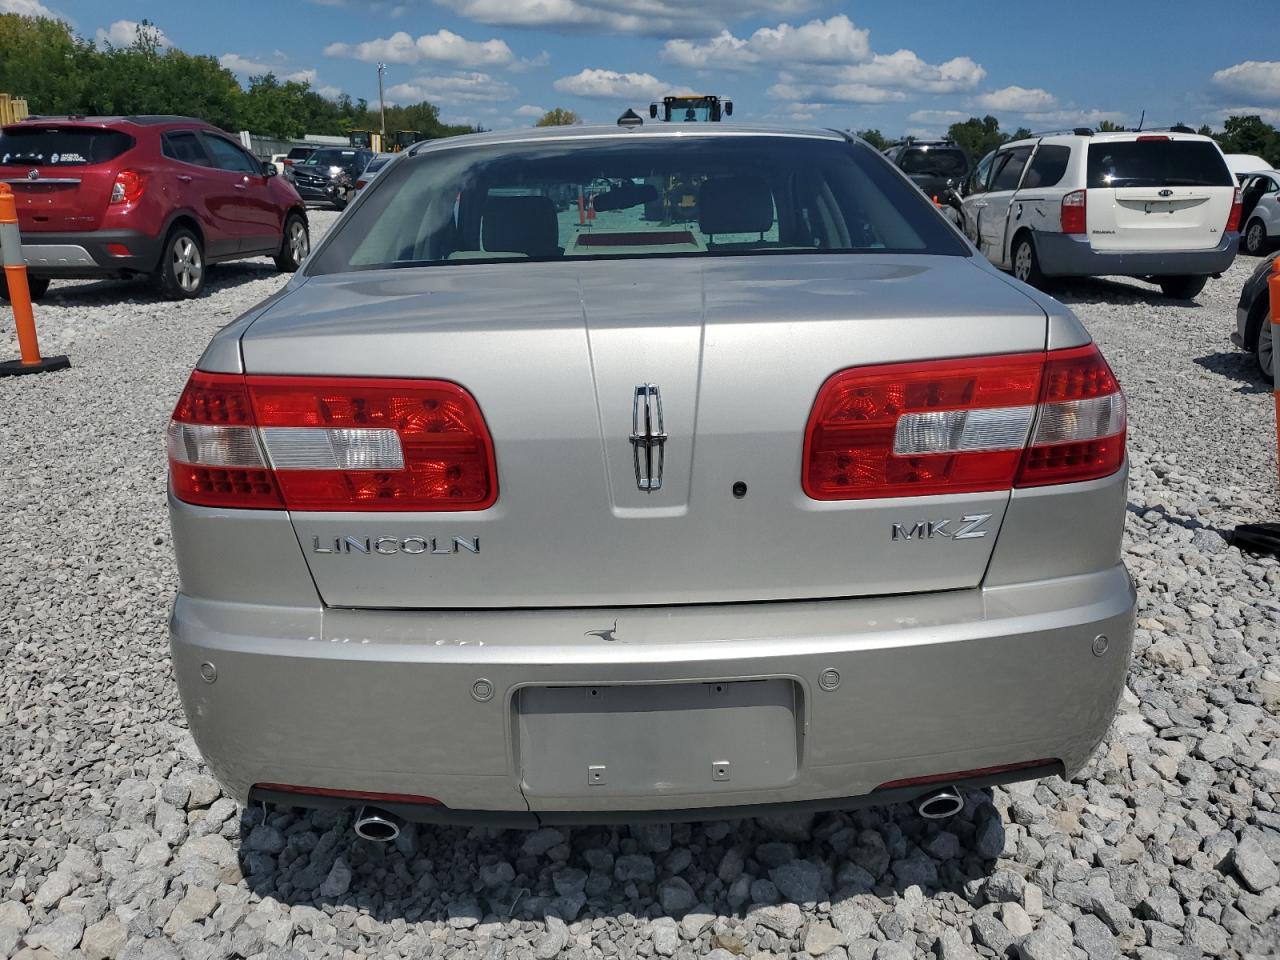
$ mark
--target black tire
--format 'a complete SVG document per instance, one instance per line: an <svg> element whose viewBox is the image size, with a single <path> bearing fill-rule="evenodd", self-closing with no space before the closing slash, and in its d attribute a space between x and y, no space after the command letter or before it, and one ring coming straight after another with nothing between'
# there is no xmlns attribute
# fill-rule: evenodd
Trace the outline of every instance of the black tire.
<svg viewBox="0 0 1280 960"><path fill-rule="evenodd" d="M1266 382L1272 385L1275 381L1274 325L1270 322L1269 318L1265 316L1253 343L1253 355L1259 371Z"/></svg>
<svg viewBox="0 0 1280 960"><path fill-rule="evenodd" d="M164 243L160 261L154 274L154 281L159 291L166 299L177 300L190 299L200 295L204 288L207 277L207 271L202 244L198 236L187 227L177 227L171 231Z"/></svg>
<svg viewBox="0 0 1280 960"><path fill-rule="evenodd" d="M1190 300L1194 298L1203 290L1209 278L1205 276L1170 276L1156 278L1156 281L1165 295L1173 299Z"/></svg>
<svg viewBox="0 0 1280 960"><path fill-rule="evenodd" d="M1042 288L1046 281L1040 267L1034 243L1029 233L1022 233L1015 237L1011 251L1012 271L1014 277L1036 288Z"/></svg>
<svg viewBox="0 0 1280 960"><path fill-rule="evenodd" d="M1255 218L1249 222L1245 229L1242 240L1242 247L1245 253L1254 256L1261 256L1265 254L1269 245L1269 240L1265 226L1261 220Z"/></svg>
<svg viewBox="0 0 1280 960"><path fill-rule="evenodd" d="M28 276L28 284L31 300L38 303L46 294L51 282L48 278L34 277ZM0 270L0 300L9 301L9 295L7 279Z"/></svg>
<svg viewBox="0 0 1280 960"><path fill-rule="evenodd" d="M275 265L280 272L291 273L296 271L309 251L309 230L305 218L296 212L289 214L285 221L280 251L274 257Z"/></svg>

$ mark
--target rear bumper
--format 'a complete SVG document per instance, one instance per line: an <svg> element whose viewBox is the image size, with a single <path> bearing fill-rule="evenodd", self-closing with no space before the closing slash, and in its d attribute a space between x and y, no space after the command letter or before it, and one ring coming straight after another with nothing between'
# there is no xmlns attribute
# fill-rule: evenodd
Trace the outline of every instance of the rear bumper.
<svg viewBox="0 0 1280 960"><path fill-rule="evenodd" d="M1042 273L1051 276L1103 276L1112 275L1135 276L1207 276L1222 273L1230 267L1236 255L1239 242L1239 233L1225 234L1217 246L1210 249L1186 251L1135 251L1131 252L1095 251L1087 238L1051 232L1037 232L1034 239Z"/></svg>
<svg viewBox="0 0 1280 960"><path fill-rule="evenodd" d="M128 275L153 272L159 260L163 241L161 237L152 237L134 230L106 230L63 234L23 232L23 253L31 276L68 279ZM128 255L115 255L108 249L109 245L120 245L129 251Z"/></svg>
<svg viewBox="0 0 1280 960"><path fill-rule="evenodd" d="M1021 777L1079 769L1109 727L1128 667L1136 597L1125 568L1013 586L892 598L602 610L388 611L263 607L178 597L170 625L175 673L194 738L217 777L242 803L262 783L428 796L444 805L401 810L419 819L529 823L552 820L600 821L638 815L699 817L788 805L837 807L910 798L928 787L875 790L891 781L1044 760ZM707 736L679 737L683 719L666 716L682 694L741 680L772 680L786 703L738 715L751 722L707 727ZM665 718L675 737L619 736L619 714L600 715L588 707L546 712L547 701L570 702L594 688L619 704L636 704L636 685L651 685L654 708L626 714L625 723L642 732ZM671 775L645 778L642 771L676 757ZM717 783L711 765L730 761L734 774ZM588 767L603 765L609 770L601 783L589 784ZM617 643L585 634L610 627Z"/></svg>

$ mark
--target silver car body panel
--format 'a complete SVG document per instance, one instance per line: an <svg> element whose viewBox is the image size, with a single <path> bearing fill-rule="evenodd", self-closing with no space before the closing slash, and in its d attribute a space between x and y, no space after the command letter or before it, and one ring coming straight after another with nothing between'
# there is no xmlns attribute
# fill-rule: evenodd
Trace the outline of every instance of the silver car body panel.
<svg viewBox="0 0 1280 960"><path fill-rule="evenodd" d="M1107 730L1127 672L1136 595L1119 558L1128 471L1095 481L987 494L817 502L800 490L803 431L818 388L833 372L856 365L1066 348L1089 343L1089 335L1066 306L1002 274L971 250L971 256L807 255L487 264L472 263L294 278L287 288L218 333L198 365L207 372L447 378L473 393L494 436L500 497L489 510L463 513L322 513L204 508L169 500L181 585L170 625L175 673L194 737L216 776L243 802L262 784L430 796L465 818L586 818L842 802L901 779L1035 762L1028 776L1079 769ZM661 491L638 489L630 440L636 386L660 385L667 442ZM680 135L667 128L492 134L415 146L412 155L456 148L466 142ZM894 525L927 532L930 521L986 514L981 537L893 537ZM435 556L359 548L383 538L443 544ZM691 136L745 135L702 128Z"/></svg>

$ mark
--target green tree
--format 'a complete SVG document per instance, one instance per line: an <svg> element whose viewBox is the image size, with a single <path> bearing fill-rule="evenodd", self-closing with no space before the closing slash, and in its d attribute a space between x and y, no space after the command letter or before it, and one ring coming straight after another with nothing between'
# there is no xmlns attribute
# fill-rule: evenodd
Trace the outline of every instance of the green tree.
<svg viewBox="0 0 1280 960"><path fill-rule="evenodd" d="M66 114L80 111L85 85L85 67L93 55L93 47L76 37L64 21L8 14L0 14L0 92L27 99L30 112L37 114Z"/></svg>
<svg viewBox="0 0 1280 960"><path fill-rule="evenodd" d="M1274 167L1280 163L1280 131L1265 122L1257 115L1230 116L1224 123L1224 131L1215 136L1225 153L1241 153L1261 156Z"/></svg>
<svg viewBox="0 0 1280 960"><path fill-rule="evenodd" d="M1024 126L1016 129L1012 135L1006 139L1014 141L1027 139L1033 136L1033 132L1028 128Z"/></svg>
<svg viewBox="0 0 1280 960"><path fill-rule="evenodd" d="M1107 119L1103 119L1098 124L1096 128L1098 132L1124 132L1124 126Z"/></svg>
<svg viewBox="0 0 1280 960"><path fill-rule="evenodd" d="M558 107L547 111L535 123L535 127L569 126L582 123L581 117L576 112L563 108Z"/></svg>
<svg viewBox="0 0 1280 960"><path fill-rule="evenodd" d="M856 135L878 151L882 151L891 145L891 141L883 135L879 129L864 129L866 130L857 131Z"/></svg>
<svg viewBox="0 0 1280 960"><path fill-rule="evenodd" d="M1000 131L999 122L994 116L988 115L981 119L972 117L965 121L952 124L948 130L948 137L965 149L975 162L1010 138Z"/></svg>

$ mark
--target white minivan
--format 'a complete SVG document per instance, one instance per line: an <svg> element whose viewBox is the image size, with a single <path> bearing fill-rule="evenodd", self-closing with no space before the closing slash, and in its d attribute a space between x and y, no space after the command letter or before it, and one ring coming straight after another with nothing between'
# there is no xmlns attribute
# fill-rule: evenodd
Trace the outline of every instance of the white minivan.
<svg viewBox="0 0 1280 960"><path fill-rule="evenodd" d="M1230 267L1239 243L1241 193L1216 141L1180 128L1171 131L1096 133L1086 130L1037 136L1005 144L982 159L967 182L961 206L962 229L995 265L1036 286L1049 277L1123 275L1154 281L1169 297L1194 298L1209 279Z"/></svg>

